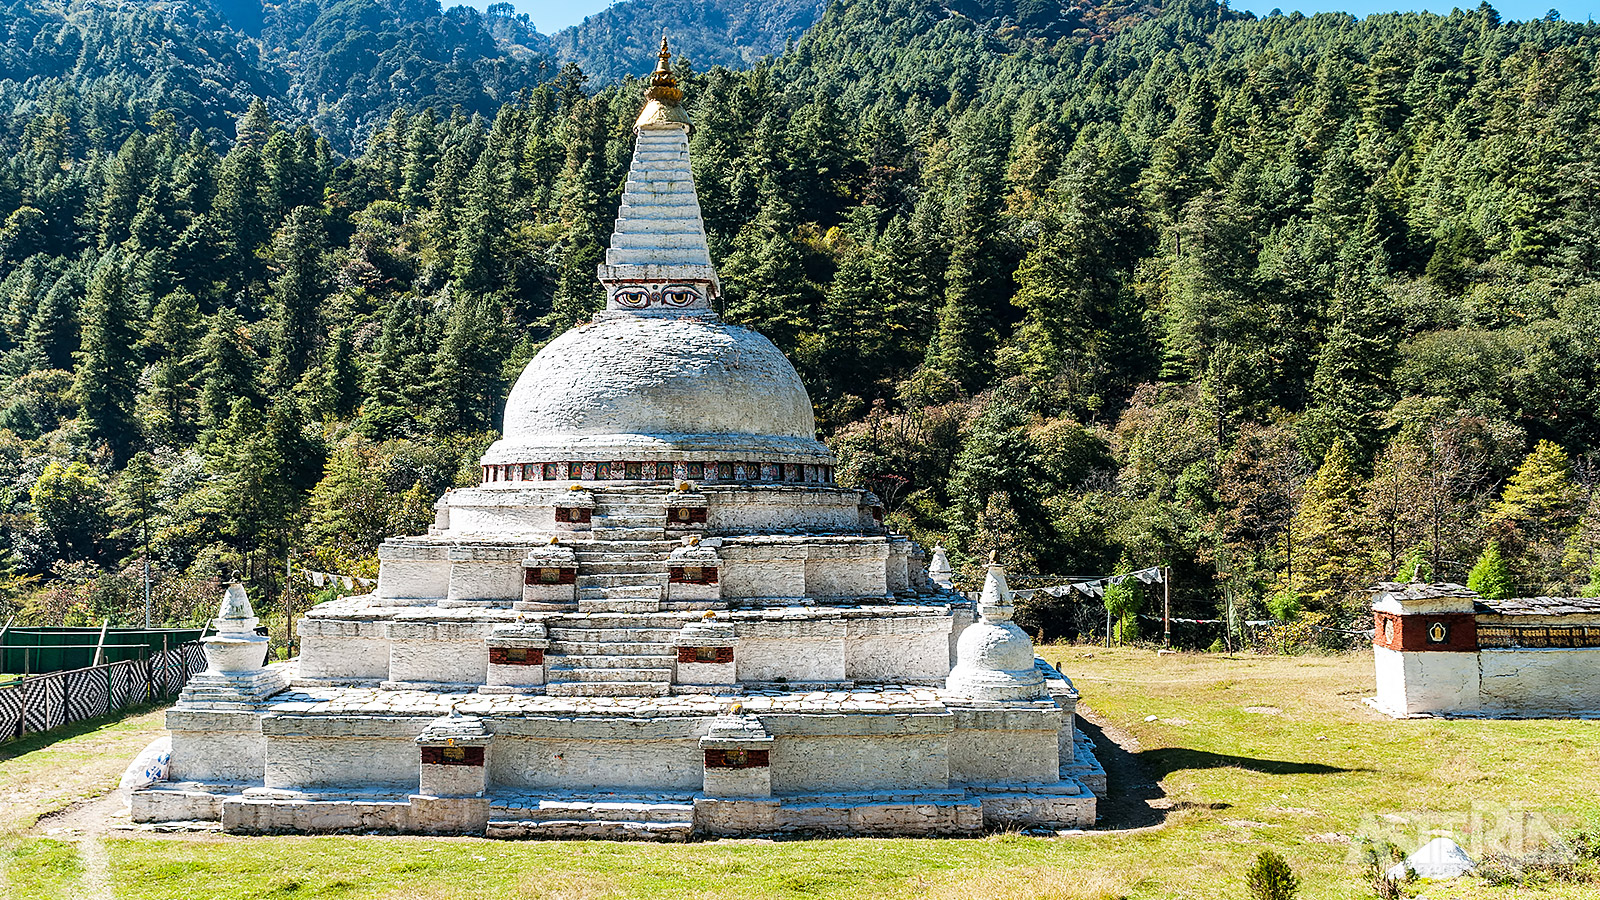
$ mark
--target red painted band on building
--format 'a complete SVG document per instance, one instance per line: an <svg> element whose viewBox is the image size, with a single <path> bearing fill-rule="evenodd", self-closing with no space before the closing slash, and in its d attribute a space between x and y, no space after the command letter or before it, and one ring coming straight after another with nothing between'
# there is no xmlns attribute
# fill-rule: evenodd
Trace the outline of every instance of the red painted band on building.
<svg viewBox="0 0 1600 900"><path fill-rule="evenodd" d="M683 584L709 585L718 583L718 570L715 566L701 567L684 567L674 566L669 568L669 583Z"/></svg>
<svg viewBox="0 0 1600 900"><path fill-rule="evenodd" d="M540 665L544 663L544 650L539 648L500 648L489 648L488 655L488 662L492 665L527 666Z"/></svg>
<svg viewBox="0 0 1600 900"><path fill-rule="evenodd" d="M527 567L525 571L525 585L529 586L558 584L563 585L575 584L576 568L566 567L559 568L553 567Z"/></svg>
<svg viewBox="0 0 1600 900"><path fill-rule="evenodd" d="M1475 652L1479 649L1475 615L1471 613L1447 613L1408 615L1403 616L1375 610L1374 646L1406 652L1436 651Z"/></svg>
<svg viewBox="0 0 1600 900"><path fill-rule="evenodd" d="M678 663L702 663L725 664L734 662L733 647L679 647L678 652Z"/></svg>
<svg viewBox="0 0 1600 900"><path fill-rule="evenodd" d="M462 766L481 767L485 765L485 748L481 746L453 747L446 746L423 746L421 750L421 763L427 765Z"/></svg>
<svg viewBox="0 0 1600 900"><path fill-rule="evenodd" d="M769 749L704 749L704 767L708 769L734 769L764 767L769 767Z"/></svg>

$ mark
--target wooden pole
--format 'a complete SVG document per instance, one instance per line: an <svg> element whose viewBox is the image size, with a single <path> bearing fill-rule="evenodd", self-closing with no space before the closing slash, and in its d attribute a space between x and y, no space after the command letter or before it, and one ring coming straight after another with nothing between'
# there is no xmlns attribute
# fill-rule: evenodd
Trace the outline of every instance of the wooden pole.
<svg viewBox="0 0 1600 900"><path fill-rule="evenodd" d="M92 666L99 666L105 663L104 647L109 627L109 616L104 621L98 640L94 656L92 662Z"/></svg>
<svg viewBox="0 0 1600 900"><path fill-rule="evenodd" d="M1170 606L1171 594L1170 586L1171 576L1170 566L1162 566L1164 600L1163 609L1164 633L1164 646L1169 649L1172 645L1171 638L1171 610Z"/></svg>

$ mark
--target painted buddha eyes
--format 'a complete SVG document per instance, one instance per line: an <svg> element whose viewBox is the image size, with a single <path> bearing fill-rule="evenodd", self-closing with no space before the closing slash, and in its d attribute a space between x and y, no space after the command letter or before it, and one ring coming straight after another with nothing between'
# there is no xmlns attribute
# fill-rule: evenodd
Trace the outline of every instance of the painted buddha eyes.
<svg viewBox="0 0 1600 900"><path fill-rule="evenodd" d="M658 288L634 287L617 288L613 295L619 306L630 309L644 309L654 304L674 308L683 308L691 306L701 300L701 291L692 285L667 285Z"/></svg>
<svg viewBox="0 0 1600 900"><path fill-rule="evenodd" d="M675 307L685 307L699 300L701 295L694 287L679 285L670 285L663 288L660 293L661 301L663 305Z"/></svg>
<svg viewBox="0 0 1600 900"><path fill-rule="evenodd" d="M646 288L622 288L617 290L614 295L618 304L624 308L641 309L650 306L651 292Z"/></svg>

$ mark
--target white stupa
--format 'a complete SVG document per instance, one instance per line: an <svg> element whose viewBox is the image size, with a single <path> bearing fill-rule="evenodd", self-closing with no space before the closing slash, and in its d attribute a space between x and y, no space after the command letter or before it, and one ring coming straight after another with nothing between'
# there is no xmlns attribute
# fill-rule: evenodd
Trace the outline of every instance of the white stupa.
<svg viewBox="0 0 1600 900"><path fill-rule="evenodd" d="M799 831L960 835L991 827L1091 825L1103 774L1074 730L1076 694L1063 676L1041 664L1026 692L1019 686L1034 663L1028 643L990 643L953 677L953 649L1005 626L998 611L974 627L971 603L929 578L921 548L887 529L874 495L834 483L834 454L816 438L810 397L791 363L761 334L722 322L688 155L688 124L664 46L648 89L621 211L599 279L607 288L606 310L548 344L525 368L506 404L503 435L482 457L482 483L447 494L428 533L385 540L374 592L317 606L296 625L302 648L288 690L239 707L187 701L172 710L172 781L133 794L137 820L219 818L227 831L393 830L540 837L685 837Z"/></svg>
<svg viewBox="0 0 1600 900"><path fill-rule="evenodd" d="M978 699L1002 701L1039 699L1047 694L1044 675L1037 666L1032 641L1023 630L1012 622L1013 601L1002 567L991 560L978 606L980 620L962 632L958 642L956 663L945 684L951 692Z"/></svg>

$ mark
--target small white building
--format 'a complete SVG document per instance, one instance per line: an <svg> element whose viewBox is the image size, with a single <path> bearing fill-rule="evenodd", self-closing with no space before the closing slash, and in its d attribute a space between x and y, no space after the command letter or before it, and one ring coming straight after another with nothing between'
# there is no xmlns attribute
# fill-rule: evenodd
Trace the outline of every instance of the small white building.
<svg viewBox="0 0 1600 900"><path fill-rule="evenodd" d="M1374 650L1378 692L1371 705L1393 716L1444 715L1526 717L1600 715L1600 598L1525 598L1488 601L1461 585L1381 583L1374 588Z"/></svg>
<svg viewBox="0 0 1600 900"><path fill-rule="evenodd" d="M539 837L648 837L812 831L891 834L962 834L998 826L1091 826L1105 774L1074 725L1077 693L1009 620L1011 595L995 565L978 608L950 589L942 552L933 582L919 547L886 529L876 497L834 483L834 454L817 439L810 399L793 366L765 336L723 322L688 157L688 124L664 45L636 127L637 145L601 279L609 296L603 313L553 340L526 367L507 400L502 438L483 455L481 485L447 494L429 534L386 540L374 592L318 606L299 623L302 655L285 666L209 677L170 712L171 780L133 795L135 820L219 819L230 832L385 830ZM239 589L222 618L243 623L250 614Z"/></svg>

